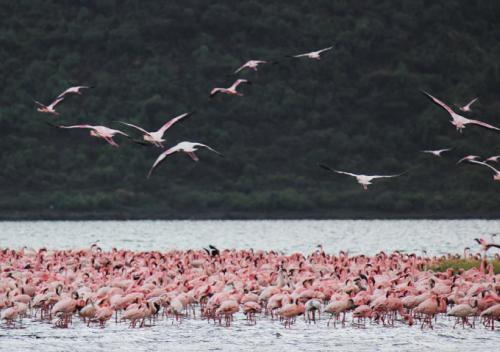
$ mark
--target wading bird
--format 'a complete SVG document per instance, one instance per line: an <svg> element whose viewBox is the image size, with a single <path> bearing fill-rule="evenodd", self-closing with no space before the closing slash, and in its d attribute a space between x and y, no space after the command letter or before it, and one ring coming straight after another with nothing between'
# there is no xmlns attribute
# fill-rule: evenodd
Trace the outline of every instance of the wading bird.
<svg viewBox="0 0 500 352"><path fill-rule="evenodd" d="M475 238L474 240L479 244L481 245L481 248L484 253L485 253L491 248L500 248L500 244L489 242L482 238Z"/></svg>
<svg viewBox="0 0 500 352"><path fill-rule="evenodd" d="M54 116L58 116L59 114L55 109L56 105L60 103L60 102L64 100L64 98L58 98L49 105L47 105L47 106L37 101L33 101L39 106L37 109L37 111L44 113L48 113L54 115Z"/></svg>
<svg viewBox="0 0 500 352"><path fill-rule="evenodd" d="M72 87L71 87L62 92L57 98L60 98L66 95L71 94L81 95L82 94L81 91L83 89L87 89L92 87L86 86L74 86Z"/></svg>
<svg viewBox="0 0 500 352"><path fill-rule="evenodd" d="M485 166L489 168L495 172L495 173L493 176L493 180L496 181L500 181L500 171L495 168L492 166L486 163L474 160L469 160L469 162Z"/></svg>
<svg viewBox="0 0 500 352"><path fill-rule="evenodd" d="M471 108L470 108L472 104L478 100L478 98L475 98L472 100L467 104L459 108L462 112L470 112L471 110Z"/></svg>
<svg viewBox="0 0 500 352"><path fill-rule="evenodd" d="M293 55L292 57L298 58L302 57L306 57L312 59L320 60L320 56L323 52L331 50L334 47L332 46L319 50L297 55Z"/></svg>
<svg viewBox="0 0 500 352"><path fill-rule="evenodd" d="M257 68L260 64L264 64L269 62L262 60L250 60L240 67L235 71L234 72L235 74L246 68L253 69L254 71L258 71L258 68Z"/></svg>
<svg viewBox="0 0 500 352"><path fill-rule="evenodd" d="M400 176L404 174L404 173L393 175L367 175L357 174L341 171L335 170L323 164L320 164L320 167L324 168L324 169L334 173L343 174L351 176L356 178L358 183L361 184L364 190L367 190L369 185L373 184L372 183L371 181L378 178L391 178Z"/></svg>
<svg viewBox="0 0 500 352"><path fill-rule="evenodd" d="M90 134L91 136L104 139L106 142L115 147L120 147L113 139L113 138L117 133L124 136L129 137L127 134L121 131L103 126L81 125L74 125L72 126L58 126L59 128L70 129L91 129Z"/></svg>
<svg viewBox="0 0 500 352"><path fill-rule="evenodd" d="M427 153L428 153L438 157L441 157L441 154L444 152L452 150L451 148L446 148L448 149L432 150L423 150L420 152Z"/></svg>
<svg viewBox="0 0 500 352"><path fill-rule="evenodd" d="M221 153L210 147L204 144L198 143L188 142L184 141L186 142L181 142L165 151L157 158L150 171L147 178L149 178L156 167L168 156L176 152L183 152L187 154L195 161L199 161L199 159L195 153L199 147L205 148L223 157L222 153Z"/></svg>
<svg viewBox="0 0 500 352"><path fill-rule="evenodd" d="M173 118L163 125L160 129L155 132L149 132L142 128L136 125L124 122L118 121L123 124L134 128L140 131L144 134L143 139L147 142L159 147L163 148L164 147L162 143L166 141L163 138L163 136L166 131L177 122L192 113L185 113L174 118Z"/></svg>
<svg viewBox="0 0 500 352"><path fill-rule="evenodd" d="M469 119L457 114L447 105L438 99L434 97L428 93L424 91L421 92L429 97L433 102L447 111L450 115L452 119L450 123L456 127L457 131L461 132L465 128L467 124L474 124L486 128L495 130L500 131L500 129L494 126L478 120Z"/></svg>
<svg viewBox="0 0 500 352"><path fill-rule="evenodd" d="M470 161L475 160L481 157L479 156L473 155L470 155L466 156L457 161L457 164L462 163L464 161Z"/></svg>
<svg viewBox="0 0 500 352"><path fill-rule="evenodd" d="M251 84L251 82L245 79L237 79L233 84L233 85L228 88L215 88L210 92L210 96L211 98L220 93L226 94L233 95L243 96L243 94L237 91L236 88L241 84Z"/></svg>
<svg viewBox="0 0 500 352"><path fill-rule="evenodd" d="M490 157L484 160L484 162L498 162L498 161L500 158L500 156L494 156Z"/></svg>

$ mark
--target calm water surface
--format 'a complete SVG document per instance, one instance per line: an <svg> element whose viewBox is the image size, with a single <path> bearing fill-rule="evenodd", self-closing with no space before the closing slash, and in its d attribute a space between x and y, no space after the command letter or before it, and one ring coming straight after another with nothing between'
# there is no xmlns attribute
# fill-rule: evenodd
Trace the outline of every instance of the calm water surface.
<svg viewBox="0 0 500 352"><path fill-rule="evenodd" d="M98 240L103 250L115 247L136 250L160 250L198 248L211 244L223 248L246 248L279 250L288 253L296 251L311 252L320 244L330 253L348 249L350 253L374 254L379 251L401 250L415 252L426 250L429 254L460 253L466 245L475 248L473 238L500 231L500 221L473 220L455 221L414 220L404 221L382 220L364 221L336 220L327 221L74 221L0 222L0 247L19 248L24 247L72 248L85 247ZM180 323L168 319L157 322L154 326L132 330L125 324L110 323L105 329L85 327L74 318L75 325L69 329L57 329L46 323L25 321L23 328L8 330L0 327L0 351L26 351L30 350L51 351L180 351L232 351L247 350L270 351L452 351L498 351L500 344L500 328L493 332L480 328L472 330L452 329L453 322L441 317L433 330L422 331L417 327L398 326L392 329L370 324L364 330L348 325L344 328L327 328L325 319L314 325L308 325L301 319L290 329L286 329L279 323L265 318L258 321L256 326L248 326L240 314L231 328L215 326L199 320L185 320Z"/></svg>

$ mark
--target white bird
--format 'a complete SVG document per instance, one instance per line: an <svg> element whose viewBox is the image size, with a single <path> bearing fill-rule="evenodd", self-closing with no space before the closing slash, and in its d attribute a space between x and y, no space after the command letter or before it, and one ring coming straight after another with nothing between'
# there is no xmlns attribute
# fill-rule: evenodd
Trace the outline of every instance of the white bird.
<svg viewBox="0 0 500 352"><path fill-rule="evenodd" d="M441 157L441 154L444 152L452 150L452 148L446 148L448 149L432 150L423 150L420 152L427 153L434 155L438 157Z"/></svg>
<svg viewBox="0 0 500 352"><path fill-rule="evenodd" d="M459 108L462 112L470 112L471 110L470 108L472 104L478 100L478 98L475 98L472 100L467 104Z"/></svg>
<svg viewBox="0 0 500 352"><path fill-rule="evenodd" d="M199 147L205 148L223 157L223 154L208 146L204 144L184 141L177 144L159 155L152 167L148 175L148 179L156 167L168 156L176 152L183 152L187 154L195 161L199 161L199 159L195 153Z"/></svg>
<svg viewBox="0 0 500 352"><path fill-rule="evenodd" d="M136 125L124 122L118 121L123 124L134 128L144 133L143 139L148 142L158 147L164 148L162 143L166 141L163 138L164 133L173 125L180 120L193 113L185 113L173 118L163 125L160 129L155 132L149 132L142 128Z"/></svg>
<svg viewBox="0 0 500 352"><path fill-rule="evenodd" d="M233 84L233 85L228 88L214 88L210 93L210 97L214 97L216 94L221 93L232 95L244 96L243 95L243 94L239 92L236 91L236 88L241 84L251 84L251 82L245 79L237 79Z"/></svg>
<svg viewBox="0 0 500 352"><path fill-rule="evenodd" d="M57 98L60 98L68 94L76 94L81 95L81 89L87 89L92 87L86 86L74 86L72 87L71 87L62 92Z"/></svg>
<svg viewBox="0 0 500 352"><path fill-rule="evenodd" d="M495 172L495 173L493 176L493 180L496 181L500 181L500 171L495 168L492 166L486 163L474 160L469 160L469 162L485 166L489 168Z"/></svg>
<svg viewBox="0 0 500 352"><path fill-rule="evenodd" d="M478 120L469 119L457 114L447 105L438 99L434 97L428 93L424 91L421 92L428 96L433 102L447 111L450 115L452 119L450 123L456 127L457 131L462 132L462 129L466 127L467 124L473 124L490 129L500 131L500 129L494 126Z"/></svg>
<svg viewBox="0 0 500 352"><path fill-rule="evenodd" d="M121 131L103 126L81 125L74 125L72 126L58 126L59 128L70 129L80 128L81 129L91 129L90 134L91 136L104 139L106 142L115 147L120 147L112 138L117 134L119 134L124 136L129 137L127 134Z"/></svg>
<svg viewBox="0 0 500 352"><path fill-rule="evenodd" d="M56 116L60 114L59 113L55 111L55 106L65 99L63 98L58 98L49 105L47 105L47 106L35 100L34 102L39 106L37 109L37 111L44 113L48 113Z"/></svg>
<svg viewBox="0 0 500 352"><path fill-rule="evenodd" d="M261 60L250 60L240 67L234 72L235 74L246 68L249 68L255 70L253 71L258 71L258 65L267 63L267 61Z"/></svg>
<svg viewBox="0 0 500 352"><path fill-rule="evenodd" d="M500 156L494 156L490 157L483 161L486 162L498 162L498 161L500 158Z"/></svg>
<svg viewBox="0 0 500 352"><path fill-rule="evenodd" d="M470 155L466 156L457 161L457 164L462 163L464 161L468 161L475 160L479 158L480 158L480 156L474 155Z"/></svg>
<svg viewBox="0 0 500 352"><path fill-rule="evenodd" d="M358 183L362 185L363 189L366 190L368 189L368 186L372 184L371 181L378 178L391 178L400 176L404 174L404 173L399 174L395 175L365 175L357 174L341 171L335 170L323 164L320 164L320 168L321 167L331 172L336 173L348 175L356 178Z"/></svg>
<svg viewBox="0 0 500 352"><path fill-rule="evenodd" d="M307 57L311 59L321 60L320 59L320 54L333 48L333 46L332 46L319 50L297 55L292 56L297 58L301 57Z"/></svg>

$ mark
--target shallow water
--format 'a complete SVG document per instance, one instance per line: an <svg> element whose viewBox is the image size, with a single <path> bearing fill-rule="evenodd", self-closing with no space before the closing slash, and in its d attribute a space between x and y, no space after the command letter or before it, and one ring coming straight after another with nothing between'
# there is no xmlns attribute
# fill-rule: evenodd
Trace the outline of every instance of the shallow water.
<svg viewBox="0 0 500 352"><path fill-rule="evenodd" d="M0 247L19 248L25 246L33 247L64 248L87 247L96 240L104 250L114 247L136 250L160 250L198 248L211 244L223 248L275 249L289 253L295 251L312 252L320 242L329 253L347 249L351 253L373 254L379 251L405 250L410 252L426 250L430 254L459 253L467 246L478 248L473 239L500 230L500 221L471 220L457 221L381 221L336 221L154 221L0 222ZM291 329L285 329L281 323L261 317L255 326L248 326L240 313L231 327L220 327L203 320L186 319L179 323L169 319L157 321L154 326L131 330L127 324L110 322L105 329L85 327L77 318L70 329L58 329L49 324L24 320L23 329L0 329L0 351L42 350L47 351L149 351L162 350L185 351L227 351L246 350L279 351L423 351L427 350L444 351L466 350L471 351L497 350L500 345L500 327L492 333L481 326L471 329L453 328L453 321L441 316L433 330L399 324L394 328L368 324L366 328L357 328L349 324L345 327L327 327L325 316L319 323L309 325L300 317Z"/></svg>

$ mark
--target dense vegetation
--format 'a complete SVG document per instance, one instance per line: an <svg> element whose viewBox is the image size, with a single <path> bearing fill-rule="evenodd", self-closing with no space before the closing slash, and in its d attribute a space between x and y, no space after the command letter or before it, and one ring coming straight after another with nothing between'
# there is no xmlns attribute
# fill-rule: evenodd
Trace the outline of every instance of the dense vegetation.
<svg viewBox="0 0 500 352"><path fill-rule="evenodd" d="M498 217L500 206L500 183L492 181L492 172L476 165L454 165L457 159L467 154L489 156L500 153L500 134L470 126L461 135L450 125L448 115L418 92L423 88L450 104L462 104L479 95L472 116L500 126L500 25L500 2L409 0L344 1L340 0L293 1L113 0L18 0L0 2L0 160L0 216L4 218L140 217L370 217L469 216ZM225 159L201 150L199 163L194 163L185 155L171 156L148 181L145 175L161 150L135 145L117 137L122 146L117 150L81 130L62 130L49 127L45 122L101 124L123 129L115 120L125 120L154 130L171 117L195 109L197 113L172 128L167 135L167 146L183 140L204 142L225 153ZM278 60L280 64L264 66L258 71L241 73L255 84L243 87L244 97L221 96L211 102L207 96L212 87L229 86L235 77L229 74L250 58ZM317 167L319 161L342 170L370 174L411 171L398 179L377 181L367 193L350 177L333 175ZM58 119L36 112L33 98L48 103L63 90L73 84L88 84L96 87L58 106ZM326 54L320 61L284 57L335 44L335 49ZM453 151L441 159L420 153L421 149L452 147Z"/></svg>
<svg viewBox="0 0 500 352"><path fill-rule="evenodd" d="M434 271L443 272L451 268L457 273L460 269L468 270L474 268L480 269L481 262L479 260L467 259L445 259L440 261L429 268ZM495 274L500 274L500 260L491 260L490 262L493 266L493 270ZM483 267L487 268L487 264Z"/></svg>

